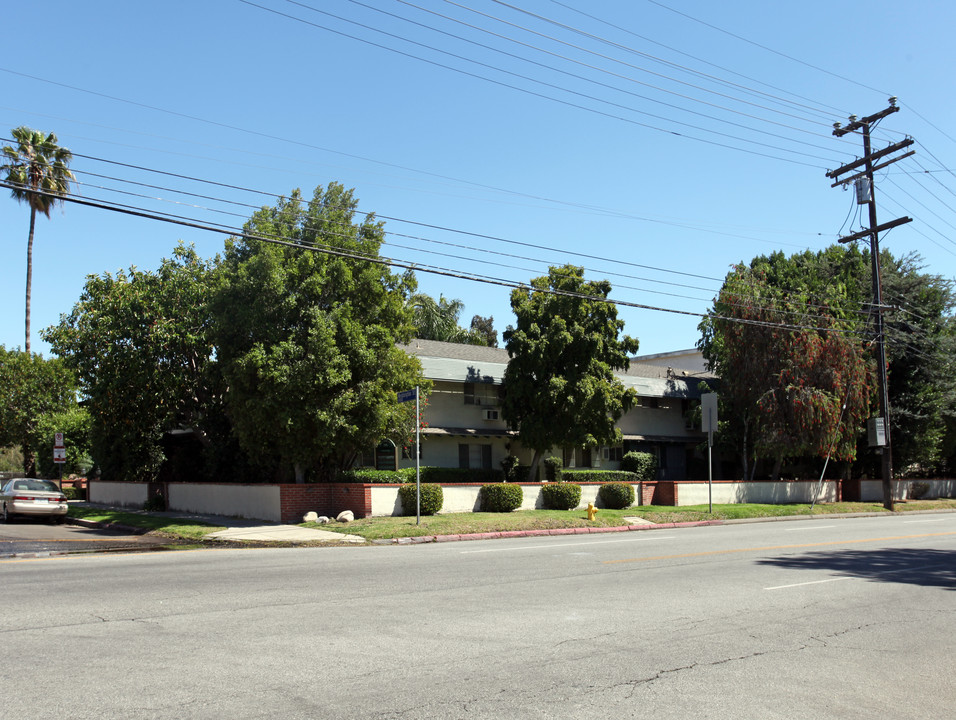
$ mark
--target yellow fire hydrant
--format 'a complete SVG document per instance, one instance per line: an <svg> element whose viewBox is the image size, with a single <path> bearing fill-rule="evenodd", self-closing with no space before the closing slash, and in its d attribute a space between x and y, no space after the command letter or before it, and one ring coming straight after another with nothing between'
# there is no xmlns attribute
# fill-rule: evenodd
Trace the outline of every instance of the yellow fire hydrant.
<svg viewBox="0 0 956 720"><path fill-rule="evenodd" d="M587 509L588 520L593 521L598 511L593 502L588 504Z"/></svg>

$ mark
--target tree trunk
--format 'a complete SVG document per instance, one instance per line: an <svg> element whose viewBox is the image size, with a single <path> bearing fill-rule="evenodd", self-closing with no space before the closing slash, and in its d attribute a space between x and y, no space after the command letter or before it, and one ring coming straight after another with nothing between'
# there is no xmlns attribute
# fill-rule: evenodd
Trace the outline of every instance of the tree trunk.
<svg viewBox="0 0 956 720"><path fill-rule="evenodd" d="M30 337L31 335L31 303L32 281L32 252L34 237L36 210L31 205L29 236L28 236L27 259L26 289L25 296L25 352L29 355L31 351Z"/></svg>
<svg viewBox="0 0 956 720"><path fill-rule="evenodd" d="M532 460L529 472L528 478L528 482L536 482L536 475L538 467L541 457L543 453L539 450L535 450Z"/></svg>

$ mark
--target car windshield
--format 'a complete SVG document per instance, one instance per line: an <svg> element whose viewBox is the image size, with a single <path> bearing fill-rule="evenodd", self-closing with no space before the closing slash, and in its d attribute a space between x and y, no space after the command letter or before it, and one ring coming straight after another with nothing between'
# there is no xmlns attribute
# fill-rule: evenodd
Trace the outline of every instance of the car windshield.
<svg viewBox="0 0 956 720"><path fill-rule="evenodd" d="M53 483L49 481L30 479L16 481L13 485L13 489L19 491L28 491L59 492L59 488Z"/></svg>

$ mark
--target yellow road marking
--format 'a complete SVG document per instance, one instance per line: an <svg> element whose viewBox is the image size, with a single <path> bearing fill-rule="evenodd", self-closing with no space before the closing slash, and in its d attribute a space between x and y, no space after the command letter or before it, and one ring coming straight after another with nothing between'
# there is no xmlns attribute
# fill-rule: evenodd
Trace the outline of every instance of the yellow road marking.
<svg viewBox="0 0 956 720"><path fill-rule="evenodd" d="M738 553L767 551L863 543L956 535L956 531L948 532L910 535L823 542L769 546L689 553L603 561L602 564L617 564L641 562L721 555Z"/></svg>

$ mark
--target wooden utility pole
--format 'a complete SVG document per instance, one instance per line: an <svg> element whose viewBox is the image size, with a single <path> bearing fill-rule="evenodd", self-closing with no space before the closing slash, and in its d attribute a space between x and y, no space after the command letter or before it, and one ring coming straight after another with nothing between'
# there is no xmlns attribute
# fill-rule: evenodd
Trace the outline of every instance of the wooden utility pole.
<svg viewBox="0 0 956 720"><path fill-rule="evenodd" d="M878 225L873 177L874 172L913 154L913 150L875 165L875 161L912 145L914 141L911 137L875 152L871 150L871 129L878 121L899 110L896 104L896 97L891 97L887 108L875 114L859 119L851 115L849 125L842 127L840 123L835 123L833 133L837 138L856 131L862 132L864 157L825 174L831 179L862 166L863 171L833 183L832 187L855 182L858 204L868 204L869 216L869 229L838 239L842 244L869 236L871 259L873 302L876 318L876 357L880 390L880 411L882 419L883 437L875 442L881 445L883 504L886 509L894 510L892 476L892 452L889 404L882 295L880 275L879 240L880 232L912 221L909 217L899 218L882 225Z"/></svg>

